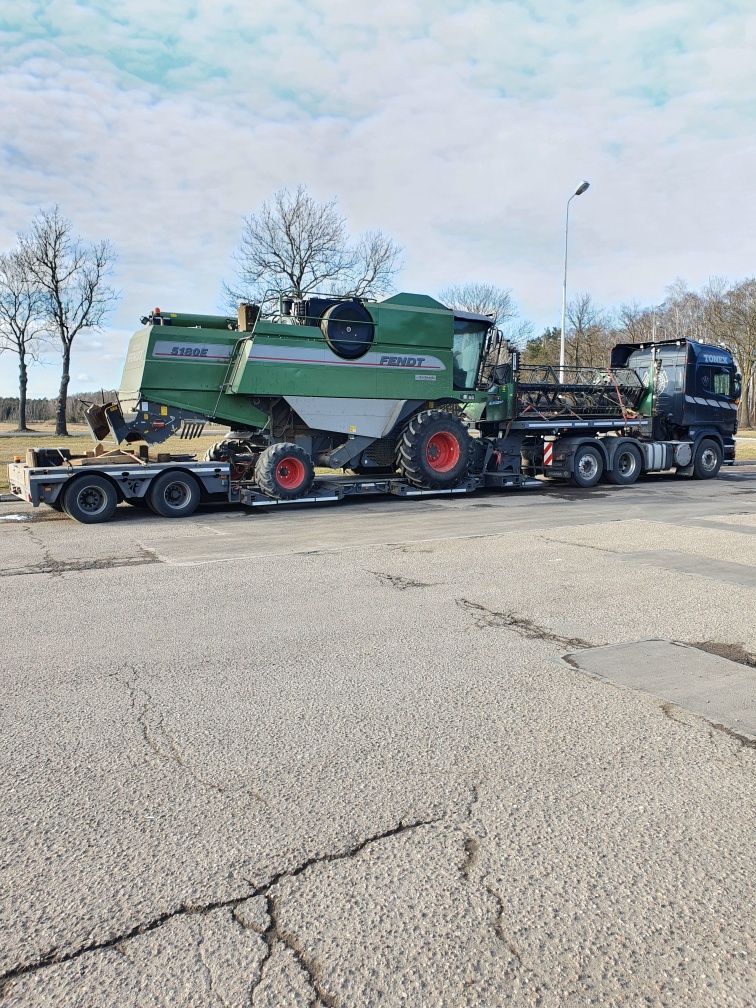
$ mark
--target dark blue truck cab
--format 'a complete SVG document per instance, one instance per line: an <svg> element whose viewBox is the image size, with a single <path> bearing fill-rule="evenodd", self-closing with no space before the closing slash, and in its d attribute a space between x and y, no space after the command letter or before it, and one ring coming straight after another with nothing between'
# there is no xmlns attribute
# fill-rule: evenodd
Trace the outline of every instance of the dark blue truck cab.
<svg viewBox="0 0 756 1008"><path fill-rule="evenodd" d="M660 440L690 440L695 445L703 439L715 440L720 446L725 464L734 462L738 406L741 393L741 381L732 354L724 348L687 339L641 344L619 344L612 349L610 363L611 368L632 368L644 384L645 394L640 403L640 412L651 419L651 437Z"/></svg>

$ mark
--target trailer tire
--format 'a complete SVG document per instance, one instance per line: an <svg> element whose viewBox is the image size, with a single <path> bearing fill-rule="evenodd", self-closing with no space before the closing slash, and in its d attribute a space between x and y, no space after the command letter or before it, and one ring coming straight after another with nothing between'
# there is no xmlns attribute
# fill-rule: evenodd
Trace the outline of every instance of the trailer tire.
<svg viewBox="0 0 756 1008"><path fill-rule="evenodd" d="M716 440L709 438L703 438L698 444L695 449L693 461L693 474L695 479L708 479L715 478L718 474L722 464L723 458L722 448Z"/></svg>
<svg viewBox="0 0 756 1008"><path fill-rule="evenodd" d="M420 412L412 418L402 433L397 446L397 469L413 485L430 489L446 489L457 485L469 472L472 461L473 444L466 427L459 418L447 411L437 409Z"/></svg>
<svg viewBox="0 0 756 1008"><path fill-rule="evenodd" d="M118 504L118 493L115 486L107 478L95 473L75 477L68 483L63 493L63 509L70 518L84 524L93 524L107 521L113 516Z"/></svg>
<svg viewBox="0 0 756 1008"><path fill-rule="evenodd" d="M152 512L160 516L173 518L186 517L194 513L200 501L201 496L199 484L192 474L182 471L166 471L154 479L150 485L146 497L147 505Z"/></svg>
<svg viewBox="0 0 756 1008"><path fill-rule="evenodd" d="M255 481L262 492L272 498L283 500L295 500L306 495L312 485L315 476L312 460L307 452L299 446L292 443L281 442L270 446L261 453L255 468Z"/></svg>
<svg viewBox="0 0 756 1008"><path fill-rule="evenodd" d="M623 444L614 452L611 469L607 470L606 477L609 482L615 485L626 486L635 483L641 474L642 470L642 459L640 451L633 444Z"/></svg>
<svg viewBox="0 0 756 1008"><path fill-rule="evenodd" d="M579 446L576 450L573 457L571 483L577 487L591 488L600 482L604 470L604 460L601 450L594 445L585 444Z"/></svg>

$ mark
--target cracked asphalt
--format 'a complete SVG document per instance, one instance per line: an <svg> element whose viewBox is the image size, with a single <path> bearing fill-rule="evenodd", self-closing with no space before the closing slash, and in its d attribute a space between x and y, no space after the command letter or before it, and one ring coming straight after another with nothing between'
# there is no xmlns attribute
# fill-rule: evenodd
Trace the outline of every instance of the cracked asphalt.
<svg viewBox="0 0 756 1008"><path fill-rule="evenodd" d="M0 523L0 561L4 622L0 812L3 847L0 1006L298 1008L679 1006L743 1008L754 1003L754 746L750 738L663 697L582 671L575 656L595 647L654 638L685 643L742 673L756 653L756 468L746 465L708 484L657 478L632 487L479 495L469 499L365 500L334 507L244 512L216 508L176 523L122 507L112 524L88 528L12 503L0 510L23 518Z"/></svg>

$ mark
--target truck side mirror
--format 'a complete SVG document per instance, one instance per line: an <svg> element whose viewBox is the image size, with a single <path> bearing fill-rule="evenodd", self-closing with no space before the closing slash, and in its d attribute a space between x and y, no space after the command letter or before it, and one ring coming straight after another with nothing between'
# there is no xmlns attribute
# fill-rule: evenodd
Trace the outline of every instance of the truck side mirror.
<svg viewBox="0 0 756 1008"><path fill-rule="evenodd" d="M741 397L742 387L742 376L740 373L736 373L733 378L733 397L738 399Z"/></svg>

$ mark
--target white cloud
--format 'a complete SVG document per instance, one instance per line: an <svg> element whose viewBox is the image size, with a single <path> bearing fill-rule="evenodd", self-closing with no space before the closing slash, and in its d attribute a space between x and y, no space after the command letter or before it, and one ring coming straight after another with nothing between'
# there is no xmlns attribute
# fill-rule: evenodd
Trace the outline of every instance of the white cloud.
<svg viewBox="0 0 756 1008"><path fill-rule="evenodd" d="M55 0L31 17L36 5L19 3L20 32L5 35L1 98L16 114L0 141L0 182L7 197L0 215L0 244L8 243L42 205L59 202L83 234L113 239L120 256L116 281L124 297L100 348L81 338L74 352L99 384L117 383L128 334L150 307L216 311L242 216L278 187L304 181L321 197L338 195L355 231L380 225L407 247L404 288L432 292L449 282L478 277L511 286L524 311L541 326L558 318L564 202L581 178L591 180L591 191L572 205L570 285L608 304L624 300L657 301L674 275L699 283L711 273L747 275L756 259L756 209L749 195L756 166L752 66L756 21L751 5L659 3L518 3L487 0L412 5L396 0L360 9L346 0L242 4L197 3L189 17L185 3L123 2L115 19L106 3L83 6ZM55 366L33 372L33 388L55 391ZM0 358L0 390L12 393L16 376Z"/></svg>

